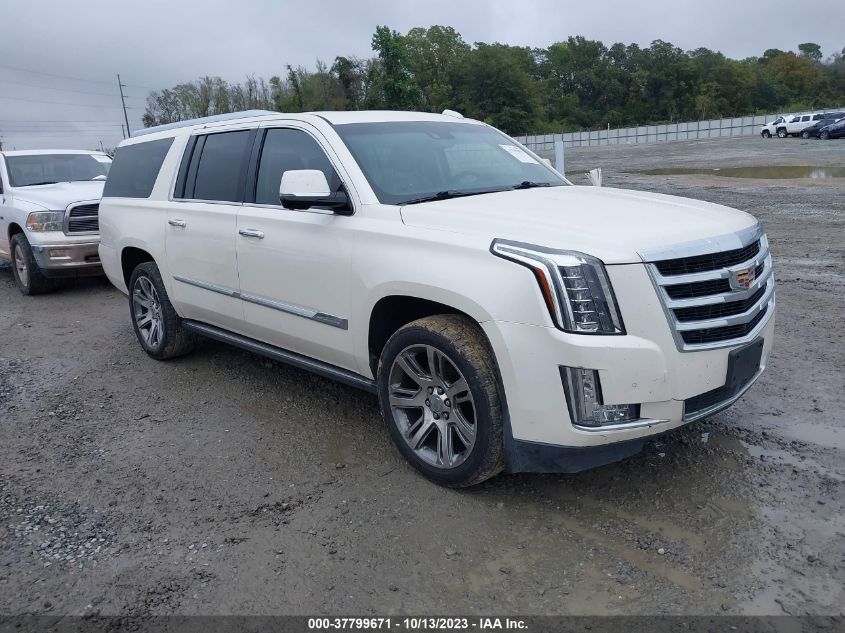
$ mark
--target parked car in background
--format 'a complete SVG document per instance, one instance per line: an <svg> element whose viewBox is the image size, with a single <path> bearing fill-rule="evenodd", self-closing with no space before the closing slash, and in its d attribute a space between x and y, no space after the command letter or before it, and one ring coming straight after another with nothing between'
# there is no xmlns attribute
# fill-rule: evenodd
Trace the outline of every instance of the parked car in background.
<svg viewBox="0 0 845 633"><path fill-rule="evenodd" d="M781 115L771 122L764 125L761 130L761 136L764 138L771 138L772 136L777 134L777 127L785 122L785 117Z"/></svg>
<svg viewBox="0 0 845 633"><path fill-rule="evenodd" d="M813 123L813 125L803 129L800 133L801 138L805 139L814 138L818 138L821 129L828 126L845 117L845 113L830 113L826 117Z"/></svg>
<svg viewBox="0 0 845 633"><path fill-rule="evenodd" d="M845 137L845 118L842 119L819 130L819 138L825 140Z"/></svg>
<svg viewBox="0 0 845 633"><path fill-rule="evenodd" d="M211 337L378 394L382 415L397 449L420 472L440 484L458 487L474 484L501 472L576 472L636 454L648 438L715 413L733 404L761 375L773 344L775 293L772 259L763 227L748 213L706 202L639 191L574 186L525 147L489 125L456 115L406 112L327 112L291 114L252 112L149 128L120 144L102 199L100 255L109 280L128 296L129 312L139 345L153 358L163 360L190 352L198 336Z"/></svg>
<svg viewBox="0 0 845 633"><path fill-rule="evenodd" d="M0 151L0 260L11 260L14 279L21 292L30 295L46 292L56 288L58 278L102 274L98 251L99 239L98 210L104 184L112 161L105 153L73 150Z"/></svg>
<svg viewBox="0 0 845 633"><path fill-rule="evenodd" d="M799 135L802 130L817 121L824 119L828 115L823 112L816 112L791 115L779 116L772 122L762 127L761 134L766 139L776 134L779 138L785 138L792 135Z"/></svg>

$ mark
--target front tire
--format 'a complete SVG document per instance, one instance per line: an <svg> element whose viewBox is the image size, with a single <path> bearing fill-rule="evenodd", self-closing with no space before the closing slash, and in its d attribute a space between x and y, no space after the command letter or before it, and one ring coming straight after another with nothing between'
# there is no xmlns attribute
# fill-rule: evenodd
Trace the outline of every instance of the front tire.
<svg viewBox="0 0 845 633"><path fill-rule="evenodd" d="M769 130L763 130L762 134L761 132L763 138L768 139L772 136Z"/></svg>
<svg viewBox="0 0 845 633"><path fill-rule="evenodd" d="M777 130L777 136L782 139L787 137L788 136L787 132L785 128L781 128Z"/></svg>
<svg viewBox="0 0 845 633"><path fill-rule="evenodd" d="M57 285L55 281L45 276L35 260L31 246L23 233L17 233L12 238L10 243L12 258L12 267L14 280L21 293L28 296L50 292L56 289Z"/></svg>
<svg viewBox="0 0 845 633"><path fill-rule="evenodd" d="M806 140L810 138L810 134L806 131L801 133L801 138Z"/></svg>
<svg viewBox="0 0 845 633"><path fill-rule="evenodd" d="M157 265L151 261L137 265L131 276L129 287L129 298L130 314L134 330L139 342L146 353L157 360L165 360L189 353L196 345L196 336L184 328L183 321L176 312L170 301Z"/></svg>
<svg viewBox="0 0 845 633"><path fill-rule="evenodd" d="M436 483L453 488L467 487L482 482L503 470L503 414L493 354L486 339L477 324L464 316L447 314L420 319L401 328L389 339L380 357L377 377L380 406L389 434L400 452L419 472Z"/></svg>
<svg viewBox="0 0 845 633"><path fill-rule="evenodd" d="M830 139L830 135L828 131L823 131L819 134L819 138L823 140L828 140Z"/></svg>

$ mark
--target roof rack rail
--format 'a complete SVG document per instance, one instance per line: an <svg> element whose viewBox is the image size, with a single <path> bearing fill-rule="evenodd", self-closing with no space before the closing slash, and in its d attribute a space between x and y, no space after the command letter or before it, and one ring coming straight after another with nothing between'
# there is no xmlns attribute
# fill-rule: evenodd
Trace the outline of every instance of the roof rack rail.
<svg viewBox="0 0 845 633"><path fill-rule="evenodd" d="M167 130L176 129L197 125L205 124L258 116L275 114L279 114L279 112L258 109L222 114L180 121L142 129L133 131L132 136L139 136Z"/></svg>

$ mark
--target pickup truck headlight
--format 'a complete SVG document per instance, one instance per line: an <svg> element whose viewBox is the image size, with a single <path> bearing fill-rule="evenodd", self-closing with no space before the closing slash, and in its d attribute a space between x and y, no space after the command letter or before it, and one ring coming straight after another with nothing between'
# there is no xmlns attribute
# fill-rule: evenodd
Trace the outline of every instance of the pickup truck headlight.
<svg viewBox="0 0 845 633"><path fill-rule="evenodd" d="M599 259L580 252L550 249L541 246L497 239L491 245L491 252L495 255L522 265L532 270L539 285L542 295L556 326L565 332L585 334L625 334L624 328L614 295L603 264Z"/></svg>
<svg viewBox="0 0 845 633"><path fill-rule="evenodd" d="M64 211L40 211L38 212L31 212L27 217L26 224L26 228L31 231L43 232L52 231L63 231Z"/></svg>

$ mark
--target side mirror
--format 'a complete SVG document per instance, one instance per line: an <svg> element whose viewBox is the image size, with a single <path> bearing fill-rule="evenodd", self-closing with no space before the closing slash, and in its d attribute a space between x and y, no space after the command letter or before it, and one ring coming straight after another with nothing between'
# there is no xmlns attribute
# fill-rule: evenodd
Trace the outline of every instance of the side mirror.
<svg viewBox="0 0 845 633"><path fill-rule="evenodd" d="M592 186L602 187L602 172L600 167L595 169L591 170L586 174Z"/></svg>
<svg viewBox="0 0 845 633"><path fill-rule="evenodd" d="M304 210L313 207L327 208L339 215L351 215L352 210L347 193L342 189L332 193L324 173L319 170L302 169L285 171L281 179L279 195L282 206L292 210Z"/></svg>

